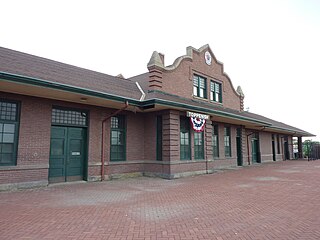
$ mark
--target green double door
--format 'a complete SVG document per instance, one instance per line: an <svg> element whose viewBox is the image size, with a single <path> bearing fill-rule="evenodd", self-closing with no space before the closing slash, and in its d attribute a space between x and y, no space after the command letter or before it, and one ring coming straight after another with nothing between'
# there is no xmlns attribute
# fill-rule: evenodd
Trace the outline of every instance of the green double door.
<svg viewBox="0 0 320 240"><path fill-rule="evenodd" d="M254 139L251 141L252 145L252 163L259 163L261 162L260 157L259 145L259 141L258 139Z"/></svg>
<svg viewBox="0 0 320 240"><path fill-rule="evenodd" d="M51 144L50 148L49 171L49 183L62 182L83 180L85 176L86 142L86 128L66 127L52 126L51 131Z"/></svg>

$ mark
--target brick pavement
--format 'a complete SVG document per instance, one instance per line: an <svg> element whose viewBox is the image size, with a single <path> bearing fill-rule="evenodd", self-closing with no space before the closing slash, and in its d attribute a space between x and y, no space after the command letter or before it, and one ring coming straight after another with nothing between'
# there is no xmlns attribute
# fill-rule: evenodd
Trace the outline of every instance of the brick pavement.
<svg viewBox="0 0 320 240"><path fill-rule="evenodd" d="M208 239L224 240L229 239L320 239L320 161L286 161L224 171L208 175L172 180L167 180L151 178L140 178L91 183L80 183L61 185L53 185L47 188L0 193L0 239L106 239L123 240L138 239L179 240Z"/></svg>

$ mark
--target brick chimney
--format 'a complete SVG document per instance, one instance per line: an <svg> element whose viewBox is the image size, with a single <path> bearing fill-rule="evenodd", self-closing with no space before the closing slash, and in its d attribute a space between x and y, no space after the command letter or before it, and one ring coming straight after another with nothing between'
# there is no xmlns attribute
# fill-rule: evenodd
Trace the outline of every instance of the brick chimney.
<svg viewBox="0 0 320 240"><path fill-rule="evenodd" d="M245 96L240 85L239 87L238 85L237 89L238 90L236 90L240 97L240 111L244 111L244 98Z"/></svg>
<svg viewBox="0 0 320 240"><path fill-rule="evenodd" d="M164 59L164 55L162 54L157 53L159 52L154 51L147 66L147 67L149 71L149 90L158 90L162 88L162 72L164 68L164 62L163 64Z"/></svg>

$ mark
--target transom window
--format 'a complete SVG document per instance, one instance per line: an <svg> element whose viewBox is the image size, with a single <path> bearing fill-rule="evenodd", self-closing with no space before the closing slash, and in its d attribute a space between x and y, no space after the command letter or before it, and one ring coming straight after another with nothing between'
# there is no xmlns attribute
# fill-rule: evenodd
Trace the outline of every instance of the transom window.
<svg viewBox="0 0 320 240"><path fill-rule="evenodd" d="M18 140L18 124L19 126L18 117L18 105L17 103L0 100L0 166L12 165L16 165L17 150Z"/></svg>
<svg viewBox="0 0 320 240"><path fill-rule="evenodd" d="M219 156L219 139L218 130L218 126L217 124L213 124L212 133L212 138L213 152L213 156L214 158L218 158Z"/></svg>
<svg viewBox="0 0 320 240"><path fill-rule="evenodd" d="M221 83L215 82L216 81L211 81L210 84L211 84L210 87L210 100L213 101L217 102L222 103L222 87Z"/></svg>
<svg viewBox="0 0 320 240"><path fill-rule="evenodd" d="M110 160L113 161L124 161L126 158L126 150L125 152L126 146L125 144L126 140L125 117L125 116L122 115L118 115L111 118L111 133Z"/></svg>
<svg viewBox="0 0 320 240"><path fill-rule="evenodd" d="M68 125L83 126L87 126L87 113L83 111L78 110L74 110L57 108L53 108L52 111L52 123L55 124Z"/></svg>
<svg viewBox="0 0 320 240"><path fill-rule="evenodd" d="M193 81L193 95L197 97L206 98L207 98L206 87L206 79L202 77L195 75L194 74Z"/></svg>
<svg viewBox="0 0 320 240"><path fill-rule="evenodd" d="M231 140L230 127L224 127L224 139L225 153L225 157L231 157Z"/></svg>

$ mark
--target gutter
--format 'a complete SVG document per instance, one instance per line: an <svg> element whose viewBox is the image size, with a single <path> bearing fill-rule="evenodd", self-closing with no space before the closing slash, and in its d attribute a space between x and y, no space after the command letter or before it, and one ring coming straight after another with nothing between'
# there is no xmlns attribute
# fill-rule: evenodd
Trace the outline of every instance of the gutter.
<svg viewBox="0 0 320 240"><path fill-rule="evenodd" d="M111 114L105 118L102 122L102 131L101 148L101 180L102 182L105 178L105 171L104 167L105 163L105 154L106 150L105 143L106 121L112 117L118 114L123 111L129 106L129 102L127 100L124 107ZM109 166L110 162L110 161L109 157L107 161L107 166Z"/></svg>

